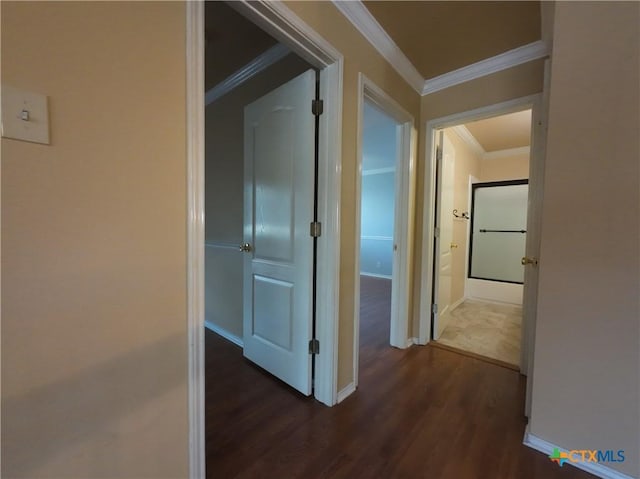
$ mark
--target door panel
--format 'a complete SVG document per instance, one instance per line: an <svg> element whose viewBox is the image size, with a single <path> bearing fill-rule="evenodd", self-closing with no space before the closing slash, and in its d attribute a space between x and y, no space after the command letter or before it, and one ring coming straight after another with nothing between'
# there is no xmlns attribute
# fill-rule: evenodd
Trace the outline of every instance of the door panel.
<svg viewBox="0 0 640 479"><path fill-rule="evenodd" d="M452 279L452 256L451 247L453 236L453 219L452 212L454 208L454 171L455 153L452 144L444 132L440 132L440 139L439 143L442 150L438 166L438 205L436 216L439 236L436 240L436 267L437 277L435 283L435 292L434 297L437 302L437 310L434 314L434 339L438 339L446 326L451 299Z"/></svg>
<svg viewBox="0 0 640 479"><path fill-rule="evenodd" d="M311 103L315 96L315 71L309 70L245 107L245 222L244 241L250 245L244 259L243 328L244 356L306 395L311 394L311 356L307 350L312 331L312 302L313 240L309 234L309 223L313 220L314 183L315 119L311 111Z"/></svg>

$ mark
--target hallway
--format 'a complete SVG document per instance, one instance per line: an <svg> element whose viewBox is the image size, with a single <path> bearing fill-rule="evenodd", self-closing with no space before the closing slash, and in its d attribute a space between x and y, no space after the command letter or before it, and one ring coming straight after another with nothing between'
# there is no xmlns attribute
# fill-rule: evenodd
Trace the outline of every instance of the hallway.
<svg viewBox="0 0 640 479"><path fill-rule="evenodd" d="M329 408L301 395L243 359L241 349L207 330L206 337L206 415L207 475L211 478L404 478L461 479L469 478L520 479L589 478L593 476L569 466L559 467L542 454L522 445L525 423L523 415L525 378L514 371L441 349L416 346L403 350L389 347L389 295L380 281L362 281L360 381L357 392L335 407Z"/></svg>

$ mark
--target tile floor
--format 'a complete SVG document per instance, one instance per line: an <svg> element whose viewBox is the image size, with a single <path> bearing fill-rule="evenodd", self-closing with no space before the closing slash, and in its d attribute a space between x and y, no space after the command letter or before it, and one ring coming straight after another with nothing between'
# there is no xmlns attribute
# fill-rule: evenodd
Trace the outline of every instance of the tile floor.
<svg viewBox="0 0 640 479"><path fill-rule="evenodd" d="M484 302L472 300L465 300L462 304L449 313L450 317L447 325L438 341L443 344L518 366L520 361L520 351L522 310L520 306Z"/></svg>

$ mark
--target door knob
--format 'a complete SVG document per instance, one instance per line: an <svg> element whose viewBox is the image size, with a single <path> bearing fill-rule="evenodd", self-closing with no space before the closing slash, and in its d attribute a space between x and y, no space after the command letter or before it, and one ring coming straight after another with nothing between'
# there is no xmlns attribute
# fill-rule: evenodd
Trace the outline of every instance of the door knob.
<svg viewBox="0 0 640 479"><path fill-rule="evenodd" d="M245 243L241 245L240 244L239 250L242 252L250 252L252 251L252 247L249 243Z"/></svg>
<svg viewBox="0 0 640 479"><path fill-rule="evenodd" d="M523 257L522 256L521 263L523 265L525 265L530 264L535 266L539 263L538 262L537 258Z"/></svg>
<svg viewBox="0 0 640 479"><path fill-rule="evenodd" d="M450 246L450 248L455 249L453 248L458 248L458 244L454 243L451 243Z"/></svg>

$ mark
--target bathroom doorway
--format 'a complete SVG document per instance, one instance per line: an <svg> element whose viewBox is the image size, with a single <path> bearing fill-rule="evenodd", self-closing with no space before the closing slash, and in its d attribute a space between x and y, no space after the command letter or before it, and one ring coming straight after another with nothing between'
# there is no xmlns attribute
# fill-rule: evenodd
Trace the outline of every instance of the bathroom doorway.
<svg viewBox="0 0 640 479"><path fill-rule="evenodd" d="M437 133L436 174L436 235L434 249L434 263L432 335L437 345L483 358L514 369L520 368L522 334L524 269L522 259L525 255L527 228L528 186L531 139L531 108L441 129Z"/></svg>

